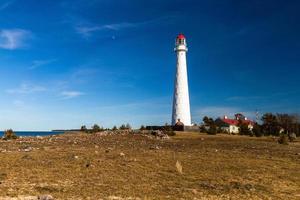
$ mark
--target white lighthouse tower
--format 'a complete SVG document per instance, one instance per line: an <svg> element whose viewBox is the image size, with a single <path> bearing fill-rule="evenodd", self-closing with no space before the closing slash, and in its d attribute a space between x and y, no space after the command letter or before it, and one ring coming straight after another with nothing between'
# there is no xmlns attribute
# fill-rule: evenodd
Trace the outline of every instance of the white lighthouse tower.
<svg viewBox="0 0 300 200"><path fill-rule="evenodd" d="M172 120L172 125L174 125L178 122L182 122L185 126L191 126L191 121L190 104L189 99L188 78L187 73L186 52L188 51L185 37L183 34L179 34L176 39L175 47L175 51L177 55L177 65L175 81L175 88L174 92Z"/></svg>

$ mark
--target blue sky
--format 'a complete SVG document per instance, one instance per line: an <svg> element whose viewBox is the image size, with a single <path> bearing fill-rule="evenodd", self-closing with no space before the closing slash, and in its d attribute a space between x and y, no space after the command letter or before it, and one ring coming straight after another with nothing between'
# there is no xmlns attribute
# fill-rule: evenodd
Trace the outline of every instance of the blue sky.
<svg viewBox="0 0 300 200"><path fill-rule="evenodd" d="M91 125L95 123L108 127L128 122L137 128L142 124L163 124L171 121L171 108L176 59L173 51L175 36L181 32L186 35L189 48L188 57L188 67L192 116L193 122L199 123L204 115L214 116L231 115L237 112L241 112L250 117L254 117L255 111L263 112L283 112L300 113L299 65L300 51L299 1L293 0L278 1L264 0L245 1L225 0L194 1L184 0L141 1L137 0L53 0L49 1L27 0L0 0L0 129L12 128L16 130L47 130L61 128L76 128L83 124Z"/></svg>

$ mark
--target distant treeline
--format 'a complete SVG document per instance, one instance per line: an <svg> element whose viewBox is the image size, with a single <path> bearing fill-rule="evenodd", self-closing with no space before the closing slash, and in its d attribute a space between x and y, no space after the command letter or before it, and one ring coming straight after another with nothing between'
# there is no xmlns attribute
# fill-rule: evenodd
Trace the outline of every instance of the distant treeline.
<svg viewBox="0 0 300 200"><path fill-rule="evenodd" d="M105 128L102 126L97 125L99 124L94 124L91 128L87 128L87 126L86 125L82 125L80 129L79 130L83 132L94 133L103 131L108 130L114 130L112 131L119 130L131 130L132 128L130 124L128 122L127 124L123 124L119 127L115 126L113 126L113 128L109 129L111 128Z"/></svg>
<svg viewBox="0 0 300 200"><path fill-rule="evenodd" d="M299 115L295 114L284 114L276 113L278 114L269 113L265 113L258 122L254 122L253 127L250 129L248 125L244 123L240 123L237 125L239 129L239 135L247 135L260 137L261 136L268 136L270 135L275 136L279 136L282 134L289 134L293 133L297 136L300 136L300 120ZM200 132L205 132L209 134L227 133L224 128L224 124L220 118L214 119L210 117L204 116L202 124L198 126ZM132 130L132 126L128 123L126 124L122 124L120 127L114 126L111 128L105 128L96 124L89 128L85 125L81 126L80 131L92 133L97 132L108 130L113 130L111 131L120 130ZM166 124L163 126L147 126L141 125L140 130L176 130L183 127L177 127Z"/></svg>
<svg viewBox="0 0 300 200"><path fill-rule="evenodd" d="M278 136L281 134L295 134L296 136L300 136L300 120L299 115L295 114L284 114L276 113L278 114L269 113L265 113L261 118L261 123L255 122L252 129L249 129L249 127L243 123L238 124L240 132L239 134L243 135L258 136L267 136L271 135L274 136ZM223 124L219 119L215 119L205 116L203 119L203 125L200 126L200 129L202 132L206 132L210 134L222 133L225 129L222 129Z"/></svg>

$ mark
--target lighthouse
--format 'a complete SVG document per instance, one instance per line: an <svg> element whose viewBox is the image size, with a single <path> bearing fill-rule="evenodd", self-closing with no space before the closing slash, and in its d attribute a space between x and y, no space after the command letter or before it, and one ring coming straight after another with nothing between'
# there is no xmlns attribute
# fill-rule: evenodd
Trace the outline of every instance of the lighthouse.
<svg viewBox="0 0 300 200"><path fill-rule="evenodd" d="M187 69L186 54L188 50L185 37L183 34L179 34L176 39L175 44L175 50L177 57L177 64L176 69L175 84L173 100L172 123L173 126L177 123L183 124L185 126L191 126L191 119L190 106L189 97L188 80Z"/></svg>

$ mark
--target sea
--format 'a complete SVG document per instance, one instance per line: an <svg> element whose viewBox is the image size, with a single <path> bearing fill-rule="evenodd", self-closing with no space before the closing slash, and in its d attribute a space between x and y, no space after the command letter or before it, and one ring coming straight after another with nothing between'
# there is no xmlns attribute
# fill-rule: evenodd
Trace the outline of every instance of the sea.
<svg viewBox="0 0 300 200"><path fill-rule="evenodd" d="M14 131L14 133L18 136L44 136L55 135L64 133L64 131ZM2 137L4 133L4 131L0 131L0 137Z"/></svg>

